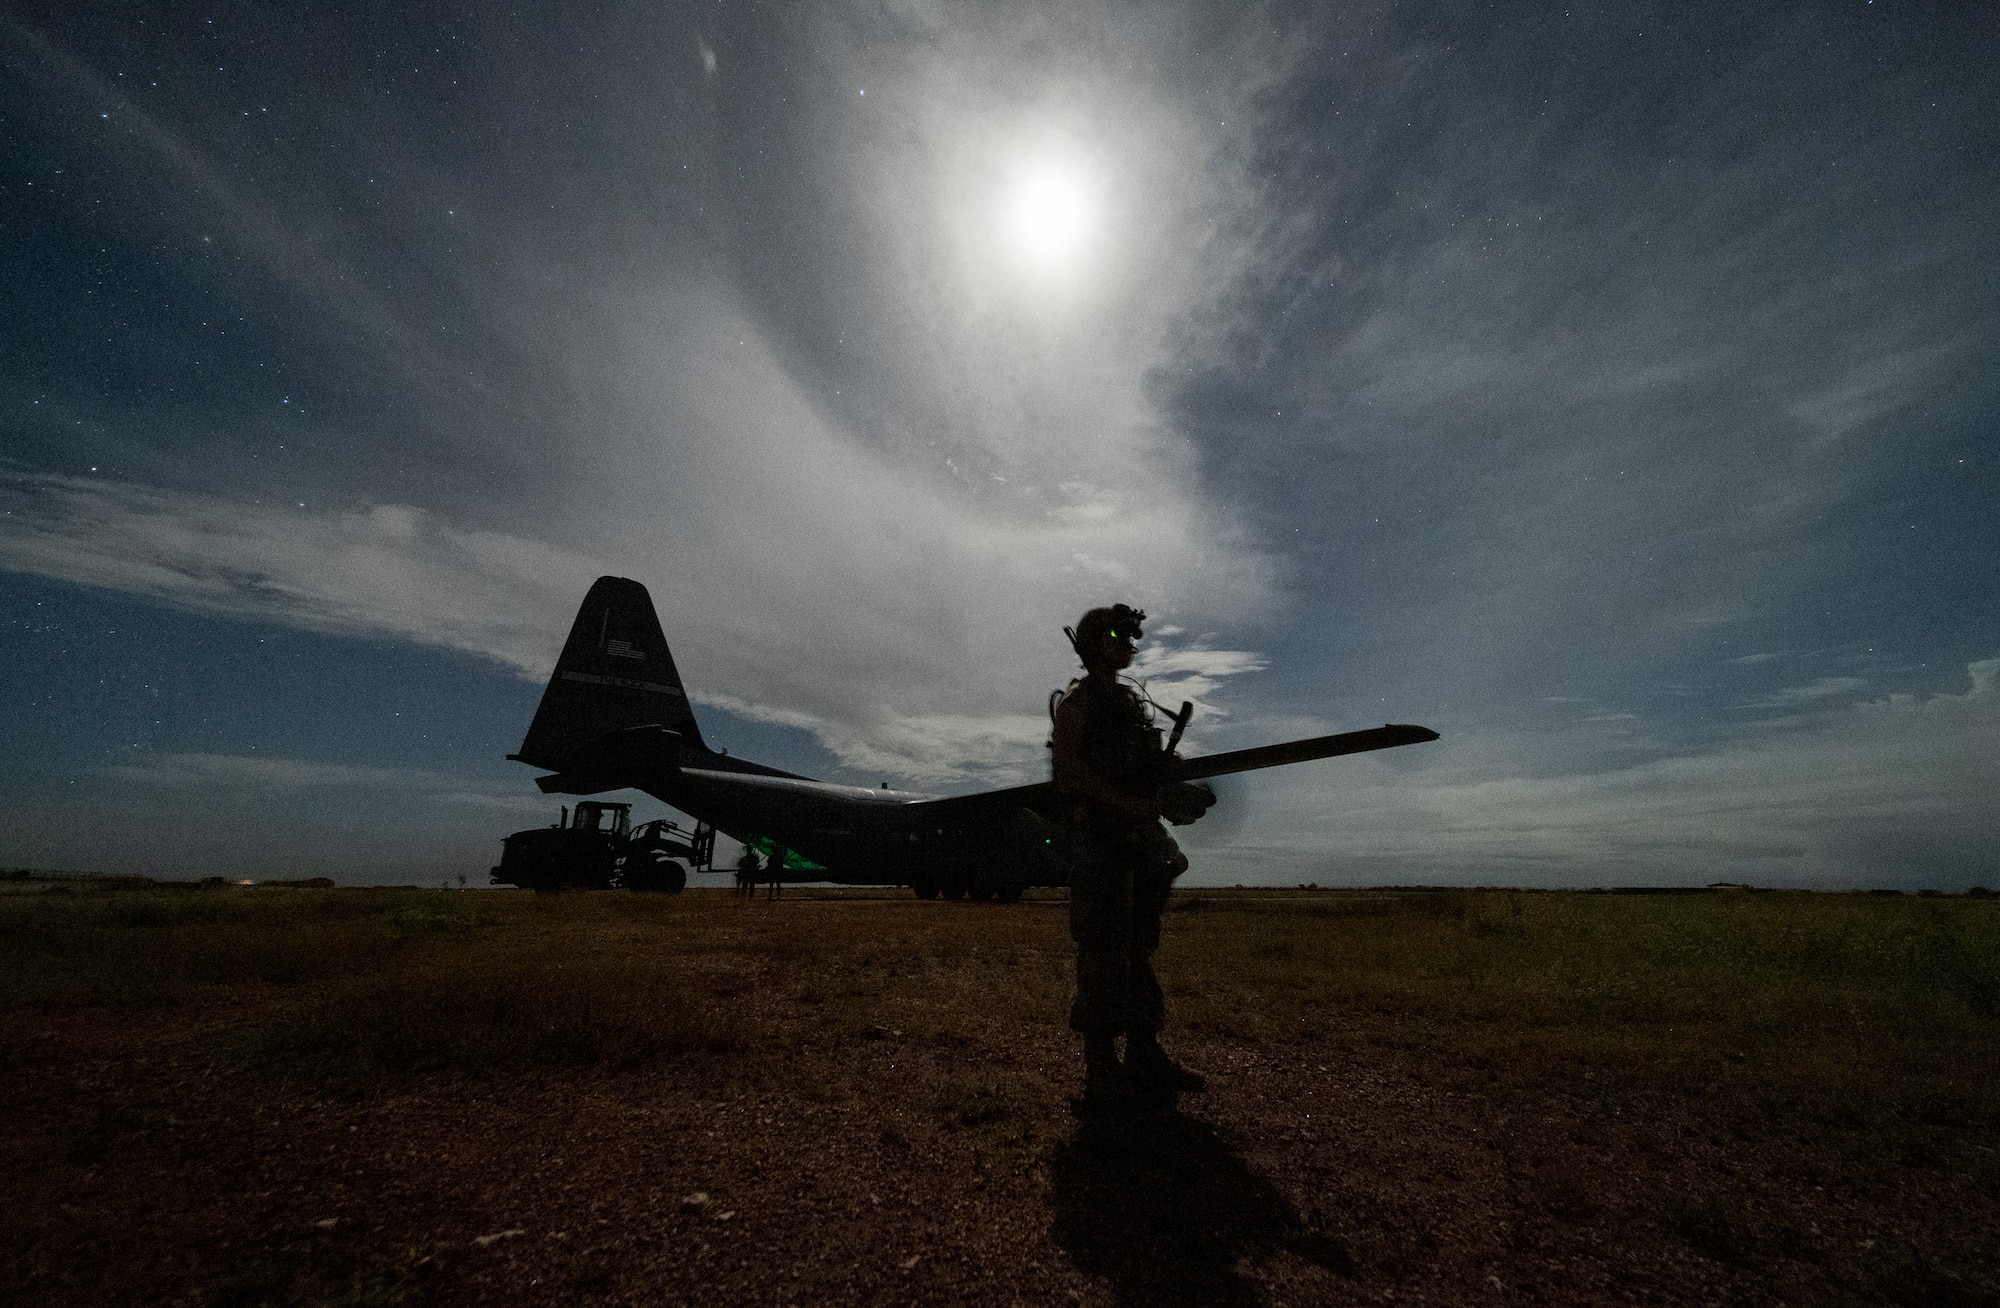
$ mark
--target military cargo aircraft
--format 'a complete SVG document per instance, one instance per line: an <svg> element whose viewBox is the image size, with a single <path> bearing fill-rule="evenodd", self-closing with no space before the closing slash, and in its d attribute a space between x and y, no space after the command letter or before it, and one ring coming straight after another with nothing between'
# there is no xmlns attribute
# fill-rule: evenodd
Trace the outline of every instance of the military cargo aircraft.
<svg viewBox="0 0 2000 1308"><path fill-rule="evenodd" d="M584 600L523 744L510 758L550 772L536 782L544 793L587 795L634 787L782 863L784 879L856 885L908 885L921 897L1018 899L1029 886L1067 886L1070 860L1065 801L1046 782L951 797L816 781L713 749L704 741L646 588L634 580L605 576L594 583ZM1188 759L1174 764L1172 786L1277 765L1436 740L1438 734L1420 726L1390 726Z"/></svg>

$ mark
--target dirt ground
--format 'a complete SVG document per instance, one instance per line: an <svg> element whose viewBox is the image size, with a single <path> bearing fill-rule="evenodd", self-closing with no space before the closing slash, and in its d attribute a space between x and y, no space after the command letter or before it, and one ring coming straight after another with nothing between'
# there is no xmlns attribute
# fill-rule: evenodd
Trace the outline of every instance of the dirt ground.
<svg viewBox="0 0 2000 1308"><path fill-rule="evenodd" d="M634 1071L530 1069L485 1081L415 1077L364 1092L314 1093L221 1056L209 1034L237 1020L214 1004L11 1014L0 1024L4 1300L27 1304L1343 1304L1347 1303L1984 1304L2000 1302L2000 1141L1980 1122L1932 1121L1856 1171L1852 1141L1825 1132L1749 1134L1706 1115L1699 1085L1608 1097L1581 1083L1486 1091L1477 1078L1428 1076L1396 1049L1352 1041L1289 1044L1181 1037L1176 1052L1210 1076L1210 1089L1170 1110L1119 1117L1080 1117L1078 1050L1053 1020L979 1027L961 1041L881 1025L743 1079L685 1075L672 1061ZM1012 914L1061 953L1060 905L910 906L908 911ZM767 985L730 997L742 1022L779 1021L796 996ZM803 912L789 903L741 912Z"/></svg>

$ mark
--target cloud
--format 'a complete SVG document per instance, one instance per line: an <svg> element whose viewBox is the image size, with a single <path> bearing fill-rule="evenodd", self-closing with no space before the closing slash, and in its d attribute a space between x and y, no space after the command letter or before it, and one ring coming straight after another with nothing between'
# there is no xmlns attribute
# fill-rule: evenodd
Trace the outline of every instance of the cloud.
<svg viewBox="0 0 2000 1308"><path fill-rule="evenodd" d="M1273 539L1306 542L1286 580L1303 610L1359 612L1372 626L1352 657L1485 694L1573 672L1640 682L1691 656L1712 660L1725 632L1737 649L1773 648L1823 614L1797 612L1831 575L1891 565L1857 557L1843 520L1896 484L1920 500L1937 492L1902 480L1967 428L1935 413L1987 399L1968 366L1993 338L1991 182L1954 164L1941 143L1911 152L1915 121L1858 115L1836 133L1788 100L1792 41L1758 34L1727 67L1700 60L1647 62L1648 90L1596 84L1635 71L1614 57L1548 100L1518 75L1566 18L1467 26L1448 46L1396 24L1339 46L1356 57L1303 62L1258 102L1247 145L1263 182L1251 209L1212 241L1236 281L1203 304L1162 387L1202 449L1215 493L1239 498ZM1906 63L1841 112L1867 102L1924 74ZM1892 177L1926 198L1905 207L1878 202ZM1296 44L1311 47L1326 30L1306 21Z"/></svg>
<svg viewBox="0 0 2000 1308"><path fill-rule="evenodd" d="M460 529L415 506L390 504L344 511L310 510L279 502L250 502L103 480L16 472L0 480L0 569L120 591L189 608L347 635L397 638L484 655L529 675L543 676L553 665L562 633L553 614L569 612L602 566L588 555L516 536Z"/></svg>
<svg viewBox="0 0 2000 1308"><path fill-rule="evenodd" d="M1261 671L1268 665L1262 655L1249 651L1218 649L1197 645L1179 647L1159 644L1157 640L1142 648L1135 659L1132 671L1134 676L1155 677L1193 674L1210 678L1220 678ZM1162 628L1159 635L1169 635L1169 629Z"/></svg>
<svg viewBox="0 0 2000 1308"><path fill-rule="evenodd" d="M121 781L142 785L210 787L216 785L247 785L280 790L294 790L352 786L402 787L435 779L426 774L408 770L358 767L282 757L182 753L156 755L135 763L116 765L105 770L106 774Z"/></svg>
<svg viewBox="0 0 2000 1308"><path fill-rule="evenodd" d="M1162 702L1193 699L1210 737L1288 738L1445 707L1476 724L1435 749L1484 773L1411 758L1349 760L1268 779L1290 831L1272 856L1312 864L1335 848L1304 778L1357 777L1395 839L1368 856L1469 867L1487 857L1575 871L1588 851L1664 867L1641 827L1758 849L1770 832L1648 810L1647 793L1760 794L1741 764L1787 768L1877 687L1832 676L1760 695L1688 675L1828 645L1833 593L1915 596L1911 638L1965 654L1943 605L1888 552L1859 548L1840 516L1895 502L1990 375L1993 179L1966 167L1965 73L1891 58L1850 90L1798 99L1800 68L1859 49L1746 27L1719 64L1687 47L1632 61L1640 17L1468 22L1443 46L1429 23L1171 6L811 5L787 19L618 4L565 24L561 42L478 42L451 105L375 95L336 66L304 72L283 132L243 134L195 89L128 101L86 59L16 26L33 128L93 169L107 202L64 211L104 250L201 249L201 272L161 265L163 301L224 294L244 316L203 360L201 398L108 386L86 347L158 349L158 321L80 310L46 409L106 417L122 480L4 472L0 567L233 616L465 651L541 677L590 578L611 571L648 584L697 703L812 733L849 768L947 786L1039 775L1045 694L1075 671L1059 632L1088 606L1124 598L1173 628L1258 634L1150 645L1138 670ZM1024 266L1002 223L1020 176L1069 168L1100 220L1058 276ZM318 401L278 465L248 413L280 366ZM1506 723L1562 702L1593 725L1543 736ZM87 22L63 39L108 70L114 62ZM304 50L351 46L332 15ZM1616 736L1615 771L1578 760ZM1644 719L1674 682L1679 719ZM349 142L369 169L325 166Z"/></svg>
<svg viewBox="0 0 2000 1308"><path fill-rule="evenodd" d="M1781 688L1758 700L1752 702L1750 707L1763 708L1788 708L1825 699L1851 694L1867 684L1866 679L1850 676L1823 676L1811 683Z"/></svg>
<svg viewBox="0 0 2000 1308"><path fill-rule="evenodd" d="M861 724L835 722L813 714L747 701L731 695L697 692L690 697L698 704L717 707L743 718L807 730L848 768L910 779L923 785L978 781L999 787L1041 779L1047 767L1041 756L1049 728L1046 718L1027 715L909 715L886 711Z"/></svg>
<svg viewBox="0 0 2000 1308"><path fill-rule="evenodd" d="M954 505L888 468L828 438L806 458L763 463L753 444L719 474L709 512L691 522L671 517L585 552L519 536L461 529L413 505L330 511L174 492L112 481L16 473L6 480L0 526L0 568L108 588L186 607L340 634L400 639L482 655L536 680L547 675L583 591L602 572L647 575L693 697L745 717L808 729L848 766L928 784L982 780L1008 785L1040 774L1045 723L1019 711L1065 679L1059 625L1096 583L1064 570L1061 561L1080 531L1145 560L1148 603L1186 569L1193 531L1185 509L1137 514L1097 528L1048 527ZM1209 696L1225 678L1262 666L1246 652L1163 648L1148 653L1179 694ZM774 533L749 508L785 504L798 516ZM883 590L849 587L856 578L882 578L884 559L908 584ZM969 612L953 587L985 593ZM673 548L690 535L705 537L697 554ZM670 570L646 563L665 553L681 561Z"/></svg>
<svg viewBox="0 0 2000 1308"><path fill-rule="evenodd" d="M1547 777L1511 776L1488 764L1472 775L1452 777L1449 738L1424 759L1353 759L1339 774L1290 770L1254 801L1253 812L1283 839L1249 835L1239 847L1210 852L1195 873L1207 880L1277 879L1364 882L1394 877L1454 882L1558 885L1701 884L1720 879L1803 886L1991 884L2000 864L2000 816L1990 800L2000 789L2000 762L1990 744L2000 737L2000 658L1969 664L1970 688L1963 694L1902 695L1769 724L1764 734L1622 768Z"/></svg>
<svg viewBox="0 0 2000 1308"><path fill-rule="evenodd" d="M200 753L164 753L141 756L138 760L105 768L101 774L120 783L144 787L212 792L248 789L285 793L349 790L394 791L400 796L420 797L427 803L460 805L542 816L548 808L547 799L506 791L481 789L465 778L419 769L365 767L286 757Z"/></svg>
<svg viewBox="0 0 2000 1308"><path fill-rule="evenodd" d="M1024 777L1041 769L1039 706L1072 671L1060 630L1087 607L1121 598L1199 630L1268 612L1278 602L1271 559L1204 489L1196 453L1148 388L1173 326L1206 286L1199 236L1234 196L1211 109L1190 101L1169 68L1125 55L1159 18L1021 8L914 17L888 35L872 15L829 8L747 44L722 31L674 35L689 93L715 97L695 139L638 119L590 159L507 172L508 206L486 205L479 245L429 244L421 294L388 275L321 287L307 232L358 207L275 203L225 188L219 201L303 324L324 319L429 378L448 377L496 416L561 399L560 440L508 416L489 440L424 409L389 458L356 457L316 470L331 492L279 501L239 477L225 494L22 471L1 482L0 567L318 631L406 640L488 656L532 678L545 674L589 579L613 572L648 584L695 699L811 731L849 766L927 782ZM1011 257L996 224L1023 165L1062 157L1116 196L1088 259L1053 286ZM571 214L585 173L626 175L672 199L661 217L617 211L589 241L542 239L541 186ZM485 369L480 344L439 365L455 336L405 352L396 324L435 317L419 302L439 286L461 288L474 334L510 337L507 372ZM1255 660L1210 650L1157 669L1181 693L1219 714L1218 690ZM483 441L455 488L417 497L378 471ZM143 127L146 164L199 191L211 165L156 122ZM426 195L486 187L477 152L449 162L465 176L413 174ZM676 161L757 153L770 167L707 171L662 162L665 147ZM825 78L870 91L799 108ZM769 118L772 78L795 92L793 108ZM81 87L87 71L42 46L44 59ZM424 380L378 376L388 404ZM389 302L356 302L342 287L364 280ZM1240 98L1254 90L1217 70L1214 88ZM666 30L633 11L634 42ZM349 232L363 250L381 246L365 223ZM523 461L552 475L510 485ZM1049 58L1007 60L1000 49L1037 50ZM503 449L530 436L560 448ZM711 51L729 74L704 77Z"/></svg>

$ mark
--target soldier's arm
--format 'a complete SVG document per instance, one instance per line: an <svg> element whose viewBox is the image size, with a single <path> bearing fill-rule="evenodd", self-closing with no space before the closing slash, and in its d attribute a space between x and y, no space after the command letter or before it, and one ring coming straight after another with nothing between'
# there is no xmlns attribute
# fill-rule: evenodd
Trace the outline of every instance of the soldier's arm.
<svg viewBox="0 0 2000 1308"><path fill-rule="evenodd" d="M1057 710L1052 737L1052 764L1055 787L1062 793L1094 801L1141 819L1158 819L1159 813L1156 799L1150 795L1136 795L1122 787L1090 765L1083 748L1083 711L1075 696L1070 696Z"/></svg>

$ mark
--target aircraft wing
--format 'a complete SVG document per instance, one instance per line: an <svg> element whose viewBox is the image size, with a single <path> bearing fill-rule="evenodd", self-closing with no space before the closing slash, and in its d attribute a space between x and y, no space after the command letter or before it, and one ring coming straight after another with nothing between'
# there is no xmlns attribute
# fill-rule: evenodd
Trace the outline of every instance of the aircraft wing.
<svg viewBox="0 0 2000 1308"><path fill-rule="evenodd" d="M1389 724L1381 727L1185 759L1178 768L1177 780L1190 781L1324 758L1439 740L1439 734L1424 727L1407 724ZM910 807L946 815L970 817L991 811L1027 808L1041 812L1057 798L1050 781L973 794L918 801Z"/></svg>
<svg viewBox="0 0 2000 1308"><path fill-rule="evenodd" d="M1178 770L1178 779L1190 781L1310 760L1439 740L1439 734L1421 726L1402 724L1389 724L1382 727L1197 757L1183 761Z"/></svg>

